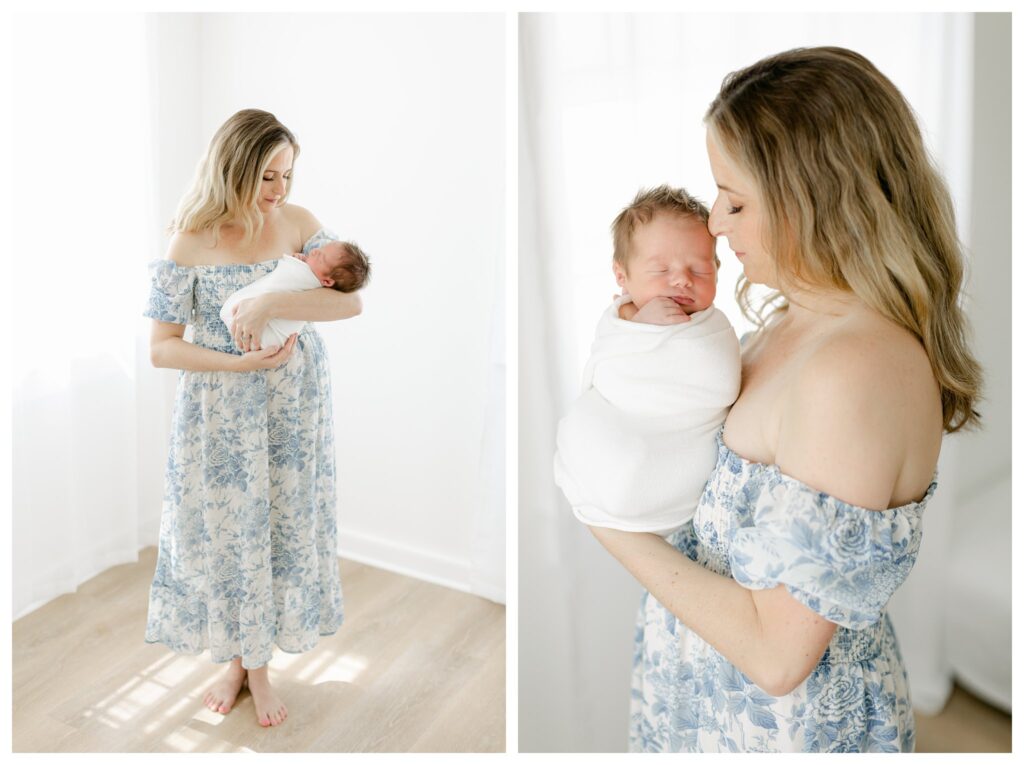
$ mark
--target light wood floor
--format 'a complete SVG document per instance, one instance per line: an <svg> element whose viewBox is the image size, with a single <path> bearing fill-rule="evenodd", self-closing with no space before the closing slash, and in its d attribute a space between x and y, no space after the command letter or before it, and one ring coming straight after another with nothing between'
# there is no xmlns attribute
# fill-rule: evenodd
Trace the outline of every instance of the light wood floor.
<svg viewBox="0 0 1024 765"><path fill-rule="evenodd" d="M916 715L916 751L937 753L976 752L1011 752L1011 716L981 701L959 686L955 686L947 705L940 714L933 716Z"/></svg>
<svg viewBox="0 0 1024 765"><path fill-rule="evenodd" d="M324 638L311 652L294 655L275 650L269 676L290 713L282 727L262 728L257 724L251 696L244 689L226 717L206 709L201 702L208 683L224 670L210 661L208 652L195 656L178 655L161 645L144 643L148 590L156 560L156 548L147 548L137 563L115 567L13 623L13 751L210 752L258 751L262 752L451 751L496 752L505 751L505 608L490 601L350 561L340 561L346 611L345 622L336 635Z"/></svg>

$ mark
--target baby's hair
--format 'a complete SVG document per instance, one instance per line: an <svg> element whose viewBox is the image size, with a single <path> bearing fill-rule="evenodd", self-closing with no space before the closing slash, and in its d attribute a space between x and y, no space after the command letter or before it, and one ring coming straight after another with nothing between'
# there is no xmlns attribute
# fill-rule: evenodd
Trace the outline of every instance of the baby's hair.
<svg viewBox="0 0 1024 765"><path fill-rule="evenodd" d="M611 228L613 239L613 261L628 273L629 249L633 234L639 225L649 223L658 212L671 212L687 218L698 220L707 226L710 214L709 208L705 204L682 188L675 188L664 184L652 189L640 189L631 203L620 212L613 222ZM716 268L721 264L716 254L715 259Z"/></svg>
<svg viewBox="0 0 1024 765"><path fill-rule="evenodd" d="M369 281L371 274L371 267L369 259L359 246L352 242L338 242L345 251L345 257L342 261L328 276L335 281L331 288L341 292L348 293L362 289Z"/></svg>

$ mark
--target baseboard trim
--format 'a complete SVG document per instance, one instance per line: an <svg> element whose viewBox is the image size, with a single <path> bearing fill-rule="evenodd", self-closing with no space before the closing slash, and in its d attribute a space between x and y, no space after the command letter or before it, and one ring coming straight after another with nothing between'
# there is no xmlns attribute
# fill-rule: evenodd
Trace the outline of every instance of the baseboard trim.
<svg viewBox="0 0 1024 765"><path fill-rule="evenodd" d="M455 590L472 594L472 572L468 562L426 551L371 535L346 530L339 528L338 533L339 540L338 553L341 557Z"/></svg>

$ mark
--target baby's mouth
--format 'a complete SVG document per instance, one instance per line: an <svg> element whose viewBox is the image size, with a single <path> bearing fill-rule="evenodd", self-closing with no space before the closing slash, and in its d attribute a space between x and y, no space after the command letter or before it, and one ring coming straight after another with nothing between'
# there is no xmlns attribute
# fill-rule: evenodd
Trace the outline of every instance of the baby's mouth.
<svg viewBox="0 0 1024 765"><path fill-rule="evenodd" d="M684 296L671 296L671 299L675 302L680 305L691 305L695 302L692 297Z"/></svg>

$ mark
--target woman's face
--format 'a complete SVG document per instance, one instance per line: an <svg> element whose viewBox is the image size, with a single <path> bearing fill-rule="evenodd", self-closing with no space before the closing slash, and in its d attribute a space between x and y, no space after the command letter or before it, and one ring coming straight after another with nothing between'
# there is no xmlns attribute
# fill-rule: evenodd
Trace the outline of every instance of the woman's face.
<svg viewBox="0 0 1024 765"><path fill-rule="evenodd" d="M709 232L715 237L724 236L743 266L744 274L749 281L775 287L775 271L771 256L767 252L763 242L763 218L759 192L753 178L725 153L713 132L710 128L707 132L707 147L712 173L718 189L718 194L712 207L708 225Z"/></svg>
<svg viewBox="0 0 1024 765"><path fill-rule="evenodd" d="M293 148L287 144L272 156L270 163L263 175L256 204L262 213L266 214L282 203L286 192L287 182L291 177L294 154Z"/></svg>

